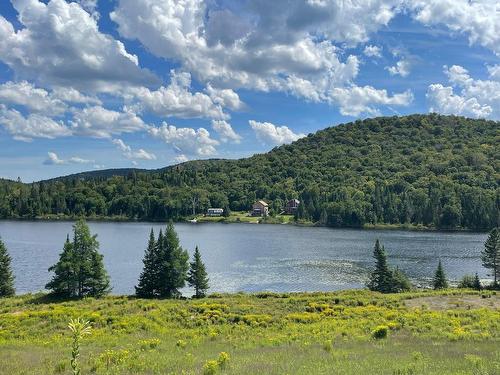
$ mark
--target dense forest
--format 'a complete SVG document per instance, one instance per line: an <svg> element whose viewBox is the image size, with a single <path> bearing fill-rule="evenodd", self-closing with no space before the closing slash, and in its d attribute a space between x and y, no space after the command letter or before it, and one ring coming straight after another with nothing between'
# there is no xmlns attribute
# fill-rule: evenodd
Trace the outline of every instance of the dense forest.
<svg viewBox="0 0 500 375"><path fill-rule="evenodd" d="M366 224L419 224L431 227L448 229L461 228L485 230L498 226L500 219L500 122L468 119L461 117L430 114L399 117L383 117L357 121L325 129L290 144L275 148L269 152L238 160L212 160L194 161L153 171L133 170L91 172L29 184L0 179L0 218L35 218L50 215L100 217L118 216L139 220L181 220L195 213L205 212L208 207L220 207L236 211L249 210L255 199L264 199L270 204L271 215L279 213L288 199L297 198L302 202L295 218L330 226L360 227Z"/></svg>

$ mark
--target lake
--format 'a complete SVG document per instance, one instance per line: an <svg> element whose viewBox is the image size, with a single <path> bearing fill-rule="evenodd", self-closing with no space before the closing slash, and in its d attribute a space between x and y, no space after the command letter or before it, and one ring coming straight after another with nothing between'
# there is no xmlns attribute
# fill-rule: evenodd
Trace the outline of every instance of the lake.
<svg viewBox="0 0 500 375"><path fill-rule="evenodd" d="M182 246L192 254L195 246L199 246L210 277L211 292L264 291L290 292L295 291L323 291L363 287L374 262L372 256L374 241L378 237L385 246L390 264L404 270L415 284L424 285L430 282L440 257L450 280L459 280L464 274L478 272L481 278L486 278L486 271L481 267L480 254L487 236L483 233L422 232L395 230L367 230L302 227L287 225L227 224L212 223L205 224L178 223L176 227ZM67 234L71 232L72 222L0 221L0 233L12 257L17 293L41 291L51 276L47 269L57 261ZM111 278L114 294L132 294L142 267L142 259L152 226L156 234L164 225L156 223L141 223L89 222L92 232L97 234L106 267Z"/></svg>

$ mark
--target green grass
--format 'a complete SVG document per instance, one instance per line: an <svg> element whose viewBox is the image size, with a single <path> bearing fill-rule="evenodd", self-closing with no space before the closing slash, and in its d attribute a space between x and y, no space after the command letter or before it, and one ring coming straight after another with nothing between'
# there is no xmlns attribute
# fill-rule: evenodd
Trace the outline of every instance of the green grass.
<svg viewBox="0 0 500 375"><path fill-rule="evenodd" d="M490 292L448 290L441 292L416 292L393 295L383 295L366 291L345 291L334 293L288 294L261 293L257 294L216 295L200 300L144 300L127 297L108 297L100 300L88 299L77 301L55 302L42 295L27 295L0 300L0 374L66 374L70 372L71 334L67 327L68 319L79 317L90 320L93 327L91 335L82 340L80 349L82 374L200 374L211 371L222 374L494 374L500 373L500 311L496 308L499 296ZM439 298L453 299L453 309L434 308ZM381 325L389 328L387 338L373 338ZM405 301L419 301L411 306Z"/></svg>
<svg viewBox="0 0 500 375"><path fill-rule="evenodd" d="M264 218L260 217L250 216L247 211L236 211L231 213L228 217L220 217L198 216L196 218L197 221L201 223L206 222L236 223L250 223L255 224L259 223L274 224L286 224L294 222L294 215L277 215L273 217L268 217Z"/></svg>

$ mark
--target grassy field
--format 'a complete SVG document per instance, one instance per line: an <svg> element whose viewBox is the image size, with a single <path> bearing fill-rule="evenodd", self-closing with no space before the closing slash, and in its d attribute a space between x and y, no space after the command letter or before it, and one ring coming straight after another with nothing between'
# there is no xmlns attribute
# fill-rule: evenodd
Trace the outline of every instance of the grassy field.
<svg viewBox="0 0 500 375"><path fill-rule="evenodd" d="M67 324L70 318L82 317L92 322L93 332L83 340L81 350L82 374L396 374L500 374L500 296L491 292L449 290L442 292L417 292L393 295L383 295L366 291L345 291L334 293L294 294L254 294L215 295L201 300L144 300L127 297L110 297L99 300L87 299L80 301L52 302L43 295L27 295L0 300L0 374L70 374L69 360L71 339Z"/></svg>
<svg viewBox="0 0 500 375"><path fill-rule="evenodd" d="M287 224L293 221L294 217L293 215L277 215L273 217L269 217L263 218L261 217L249 216L248 212L244 211L231 212L231 214L227 217L220 217L198 216L196 218L198 222L213 222L236 223L252 223L256 224L260 222L262 223L275 224Z"/></svg>

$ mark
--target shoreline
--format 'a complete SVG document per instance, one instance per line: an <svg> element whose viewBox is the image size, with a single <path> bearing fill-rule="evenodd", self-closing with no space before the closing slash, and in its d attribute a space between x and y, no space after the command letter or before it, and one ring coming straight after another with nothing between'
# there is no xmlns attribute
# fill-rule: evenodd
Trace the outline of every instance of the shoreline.
<svg viewBox="0 0 500 375"><path fill-rule="evenodd" d="M487 233L490 229L478 230L463 228L454 228L450 229L444 228L439 228L417 224L386 224L382 223L376 224L365 224L361 227L345 226L331 226L310 222L296 222L292 221L284 222L280 222L276 220L263 221L259 218L253 221L237 220L220 217L209 218L205 217L197 218L199 221L195 223L191 223L188 218L180 220L174 221L175 224L180 223L198 225L215 224L247 224L254 225L258 224L265 225L287 225L301 227L314 227L336 229L376 230L393 230L423 232L463 233ZM9 221L16 222L73 222L81 218L80 216L49 216L45 217L25 218L1 218L0 222L5 222ZM85 220L89 222L130 223L149 223L156 224L169 222L162 220L144 220L118 216L105 217L84 217Z"/></svg>

